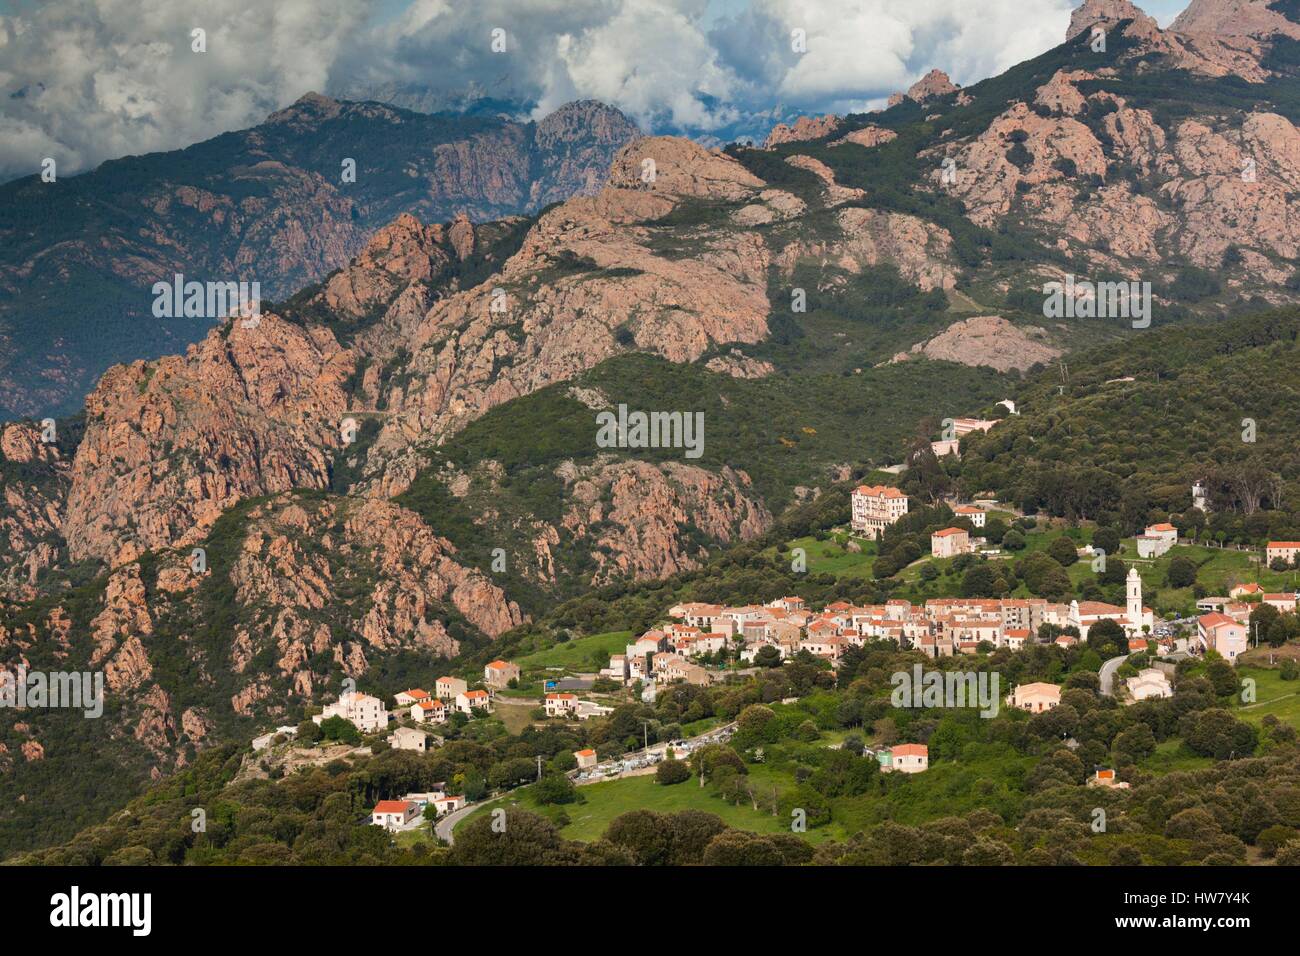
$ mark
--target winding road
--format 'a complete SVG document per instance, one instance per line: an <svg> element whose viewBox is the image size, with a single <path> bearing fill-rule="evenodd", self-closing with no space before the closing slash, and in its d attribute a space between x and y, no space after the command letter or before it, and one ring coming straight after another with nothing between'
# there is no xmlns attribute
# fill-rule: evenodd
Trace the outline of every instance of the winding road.
<svg viewBox="0 0 1300 956"><path fill-rule="evenodd" d="M1117 669L1128 659L1128 655L1123 655L1106 660L1099 671L1100 683L1100 691L1103 696L1114 697L1114 679Z"/></svg>

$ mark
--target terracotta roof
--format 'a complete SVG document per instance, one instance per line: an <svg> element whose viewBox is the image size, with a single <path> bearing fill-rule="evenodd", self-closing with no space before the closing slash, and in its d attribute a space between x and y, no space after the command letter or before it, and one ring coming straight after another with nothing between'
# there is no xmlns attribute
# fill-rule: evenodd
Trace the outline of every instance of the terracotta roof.
<svg viewBox="0 0 1300 956"><path fill-rule="evenodd" d="M890 748L893 756L924 756L928 758L928 746L919 744L903 744L894 746Z"/></svg>
<svg viewBox="0 0 1300 956"><path fill-rule="evenodd" d="M594 756L597 752L593 749L588 748L575 752L575 755L583 757L588 756Z"/></svg>
<svg viewBox="0 0 1300 956"><path fill-rule="evenodd" d="M1300 542L1292 541L1270 541L1267 545L1268 548L1289 548L1300 549Z"/></svg>
<svg viewBox="0 0 1300 956"><path fill-rule="evenodd" d="M872 486L864 485L856 488L853 493L874 497L897 498L906 498L907 496L897 488L888 486Z"/></svg>
<svg viewBox="0 0 1300 956"><path fill-rule="evenodd" d="M933 533L932 537L945 537L958 534L969 534L965 529L957 528L948 528Z"/></svg>
<svg viewBox="0 0 1300 956"><path fill-rule="evenodd" d="M1210 629L1221 626L1225 624L1237 624L1235 620L1224 614L1215 612L1210 614L1202 615L1198 620L1199 624L1203 627Z"/></svg>
<svg viewBox="0 0 1300 956"><path fill-rule="evenodd" d="M415 688L402 692L402 693L413 698L414 700L418 700L429 697L431 695L426 691L419 688Z"/></svg>
<svg viewBox="0 0 1300 956"><path fill-rule="evenodd" d="M371 813L390 813L405 814L410 808L414 806L411 802L403 800L381 800L375 806Z"/></svg>

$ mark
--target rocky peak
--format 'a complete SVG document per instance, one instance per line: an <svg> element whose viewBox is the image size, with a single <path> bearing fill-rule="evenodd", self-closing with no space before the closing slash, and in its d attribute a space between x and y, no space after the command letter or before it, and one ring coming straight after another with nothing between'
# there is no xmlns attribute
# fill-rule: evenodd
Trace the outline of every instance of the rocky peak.
<svg viewBox="0 0 1300 956"><path fill-rule="evenodd" d="M290 124L308 126L336 117L344 110L344 103L313 91L305 94L289 106L270 115L265 122L269 124Z"/></svg>
<svg viewBox="0 0 1300 956"><path fill-rule="evenodd" d="M1157 22L1128 0L1086 0L1083 4L1074 10L1066 35L1067 42L1090 30L1094 25L1101 24L1108 28L1120 22L1130 20L1139 22L1146 26L1159 28Z"/></svg>
<svg viewBox="0 0 1300 956"><path fill-rule="evenodd" d="M610 145L620 145L641 135L640 129L620 110L595 100L582 100L565 104L538 122L536 129L537 146L548 150L563 146L566 142L577 142Z"/></svg>
<svg viewBox="0 0 1300 956"><path fill-rule="evenodd" d="M744 198L765 184L734 159L716 150L709 150L690 140L667 135L639 139L620 150L611 168L608 185L618 188L647 190L672 196L733 201Z"/></svg>
<svg viewBox="0 0 1300 956"><path fill-rule="evenodd" d="M941 96L958 91L961 87L952 83L950 77L943 71L936 68L930 70L927 74L911 86L906 93L895 93L889 98L888 105L892 107L901 103L906 99L910 99L918 103L923 103L932 98Z"/></svg>
<svg viewBox="0 0 1300 956"><path fill-rule="evenodd" d="M842 122L841 118L831 114L820 117L799 116L793 125L780 123L773 127L764 143L764 148L769 148L784 143L818 139L836 133Z"/></svg>
<svg viewBox="0 0 1300 956"><path fill-rule="evenodd" d="M908 97L918 102L922 102L930 98L944 95L957 91L960 87L953 83L948 75L943 71L936 68L931 70L908 90Z"/></svg>
<svg viewBox="0 0 1300 956"><path fill-rule="evenodd" d="M1275 8L1277 0L1192 0L1188 7L1176 18L1171 27L1174 32L1223 36L1262 36L1280 33L1300 40L1300 25Z"/></svg>

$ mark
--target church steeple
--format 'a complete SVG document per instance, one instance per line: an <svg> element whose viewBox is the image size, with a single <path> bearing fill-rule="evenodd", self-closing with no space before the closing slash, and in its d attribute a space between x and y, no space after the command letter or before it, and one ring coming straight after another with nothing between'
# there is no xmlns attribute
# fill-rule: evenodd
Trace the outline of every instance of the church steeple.
<svg viewBox="0 0 1300 956"><path fill-rule="evenodd" d="M1140 631L1143 619L1142 581L1135 566L1129 570L1127 578L1127 617L1131 627L1136 631Z"/></svg>

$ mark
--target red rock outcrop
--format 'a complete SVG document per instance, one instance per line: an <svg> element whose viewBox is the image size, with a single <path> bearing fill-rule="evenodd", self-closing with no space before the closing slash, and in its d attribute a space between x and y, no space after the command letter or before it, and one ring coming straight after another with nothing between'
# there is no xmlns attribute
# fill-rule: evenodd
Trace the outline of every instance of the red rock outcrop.
<svg viewBox="0 0 1300 956"><path fill-rule="evenodd" d="M831 114L820 117L799 116L793 125L781 123L774 126L764 142L763 147L768 148L785 143L818 139L834 134L842 123L842 118Z"/></svg>

